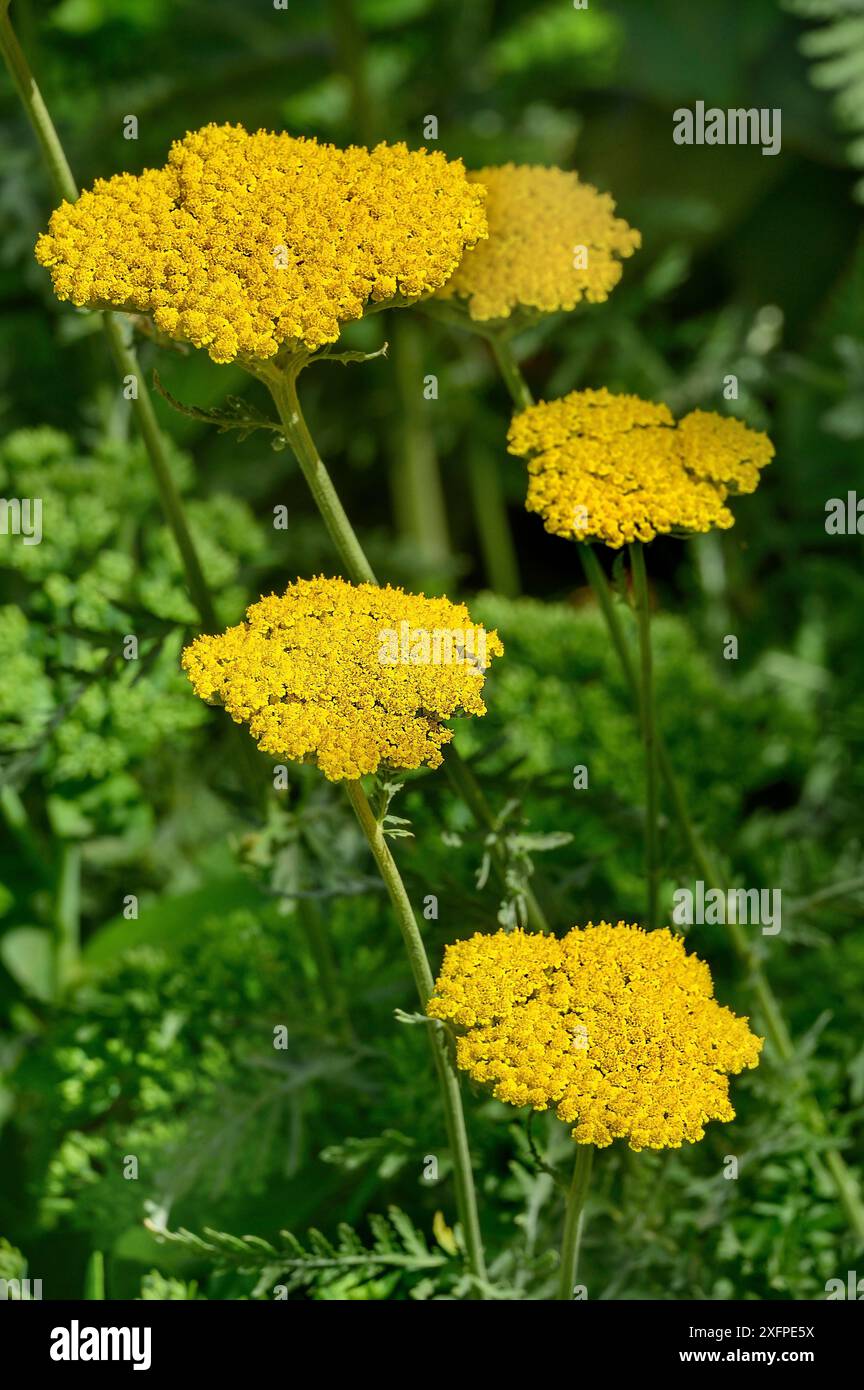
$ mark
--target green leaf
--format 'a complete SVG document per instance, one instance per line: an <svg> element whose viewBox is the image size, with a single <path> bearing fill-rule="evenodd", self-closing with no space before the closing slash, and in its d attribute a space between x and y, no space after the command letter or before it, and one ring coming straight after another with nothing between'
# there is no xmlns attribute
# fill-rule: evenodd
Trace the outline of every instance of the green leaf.
<svg viewBox="0 0 864 1390"><path fill-rule="evenodd" d="M338 352L325 349L309 358L309 362L336 362L344 365L371 361L381 357L387 357L389 345L386 341L379 349L371 352L352 350Z"/></svg>
<svg viewBox="0 0 864 1390"><path fill-rule="evenodd" d="M53 948L50 931L34 926L23 926L14 929L4 935L0 943L0 958L8 971L22 988L40 1000L48 1001L53 995Z"/></svg>
<svg viewBox="0 0 864 1390"><path fill-rule="evenodd" d="M217 1270L233 1269L248 1273L265 1270L274 1283L277 1271L290 1287L314 1287L320 1297L336 1280L351 1277L352 1296L357 1296L357 1289L387 1268L408 1275L435 1270L456 1272L460 1265L440 1249L430 1249L425 1235L400 1208L390 1207L387 1216L373 1213L367 1218L372 1240L368 1245L348 1223L340 1223L335 1243L315 1228L308 1230L305 1247L291 1232L280 1232L278 1248L259 1239L206 1228L199 1235L182 1227L172 1232L155 1223L145 1223L157 1238L197 1259L208 1256Z"/></svg>
<svg viewBox="0 0 864 1390"><path fill-rule="evenodd" d="M153 374L153 384L157 391L174 410L185 416L215 426L221 433L234 429L238 430L238 440L242 441L257 429L271 430L282 436L283 428L280 422L271 418L241 398L230 396L226 398L226 408L206 410L180 402L163 385L155 368Z"/></svg>

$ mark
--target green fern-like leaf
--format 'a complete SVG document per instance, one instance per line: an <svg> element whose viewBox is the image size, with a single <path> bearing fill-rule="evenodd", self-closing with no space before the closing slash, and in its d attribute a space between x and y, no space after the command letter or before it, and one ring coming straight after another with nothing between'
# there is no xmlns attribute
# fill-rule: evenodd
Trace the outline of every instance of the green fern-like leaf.
<svg viewBox="0 0 864 1390"><path fill-rule="evenodd" d="M372 1214L368 1219L372 1243L365 1243L359 1232L345 1223L340 1224L334 1240L313 1228L306 1233L305 1243L290 1231L282 1231L274 1243L255 1236L239 1236L205 1227L201 1234L182 1228L172 1232L152 1222L145 1223L158 1238L185 1252L189 1257L205 1261L220 1273L227 1270L259 1276L252 1296L272 1296L277 1285L289 1292L302 1287L324 1296L337 1283L346 1297L362 1297L362 1288L388 1272L393 1275L421 1275L438 1285L444 1275L454 1281L461 1275L461 1264L442 1248L431 1248L424 1233L398 1208L390 1207L387 1215Z"/></svg>
<svg viewBox="0 0 864 1390"><path fill-rule="evenodd" d="M785 0L785 8L805 18L824 22L803 36L800 42L801 51L811 62L810 79L815 88L835 93L833 108L838 125L853 136L847 148L847 156L853 167L864 168L864 0ZM855 196L864 202L864 178L855 185Z"/></svg>

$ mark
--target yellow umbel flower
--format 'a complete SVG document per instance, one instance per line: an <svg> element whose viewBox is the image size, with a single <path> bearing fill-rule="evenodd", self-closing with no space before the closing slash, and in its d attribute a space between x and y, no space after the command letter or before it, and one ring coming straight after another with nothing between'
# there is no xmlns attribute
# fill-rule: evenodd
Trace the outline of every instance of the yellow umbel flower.
<svg viewBox="0 0 864 1390"><path fill-rule="evenodd" d="M519 931L474 936L449 946L427 1013L458 1028L457 1063L478 1082L490 1085L497 1099L541 1111L553 1106L560 1119L575 1126L571 1134L578 1143L607 1147L615 1138L626 1138L631 1149L676 1147L703 1139L706 1121L734 1119L726 1075L757 1066L762 1040L749 1031L748 1022L715 1001L709 966L685 950L681 939L665 929L647 933L636 926L602 923L573 928L563 939Z"/></svg>
<svg viewBox="0 0 864 1390"><path fill-rule="evenodd" d="M337 340L341 325L362 315L365 305L401 296L414 301L442 286L465 250L486 234L483 189L468 183L461 161L448 161L441 152L411 151L403 144L341 149L309 139L261 131L250 135L240 126L211 124L173 143L166 166L100 180L74 204L62 203L36 245L36 259L50 270L56 295L79 306L120 308L149 314L165 334L206 349L215 362L271 358L284 342L314 349Z"/></svg>
<svg viewBox="0 0 864 1390"><path fill-rule="evenodd" d="M576 173L554 168L508 164L468 173L468 177L486 187L489 239L465 255L456 272L440 293L441 298L465 298L471 318L480 321L507 319L517 306L545 313L574 309L583 299L595 303L605 301L623 273L619 257L628 257L641 245L641 234L615 215L612 197L581 181Z"/></svg>
<svg viewBox="0 0 864 1390"><path fill-rule="evenodd" d="M656 534L687 534L732 527L735 518L724 504L730 494L754 492L762 469L774 457L774 447L766 435L733 418L695 409L677 423L668 408L630 395L615 395L604 389L576 391L560 399L533 406L513 416L508 436L509 452L528 459L529 485L525 508L541 515L546 531L569 539L602 541L614 549L633 541L649 542Z"/></svg>
<svg viewBox="0 0 864 1390"><path fill-rule="evenodd" d="M182 663L199 697L219 700L237 723L247 723L261 751L280 759L316 762L329 780L356 779L379 768L437 767L442 761L441 747L452 739L452 731L441 722L457 714L485 715L482 691L487 663L504 651L497 634L471 623L466 607L448 600L408 594L400 589L320 577L291 584L281 596L271 595L248 607L246 621L220 635L199 637L183 653Z"/></svg>

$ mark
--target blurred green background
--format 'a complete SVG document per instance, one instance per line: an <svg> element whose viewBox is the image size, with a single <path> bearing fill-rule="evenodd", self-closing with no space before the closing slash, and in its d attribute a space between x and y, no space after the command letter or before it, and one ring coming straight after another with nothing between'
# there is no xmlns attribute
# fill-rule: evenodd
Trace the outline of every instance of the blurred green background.
<svg viewBox="0 0 864 1390"><path fill-rule="evenodd" d="M673 410L730 409L773 436L778 455L728 534L651 544L659 715L701 829L721 854L730 884L783 889L783 933L758 944L799 1044L794 1067L765 1063L733 1087L739 1118L687 1153L601 1155L586 1238L583 1272L592 1298L816 1298L858 1258L829 1184L814 1179L795 1097L803 1082L815 1087L850 1162L860 1161L864 1093L861 797L864 757L861 537L825 534L825 502L858 486L864 437L864 243L856 168L864 125L864 22L850 0L651 1L523 4L485 0L342 0L278 11L269 0L71 0L39 5L13 0L12 16L80 182L163 162L171 140L210 120L287 130L338 142L422 141L425 117L438 118L438 148L474 167L514 160L570 167L611 195L644 239L607 304L547 320L516 340L525 373L537 396L602 385L667 401ZM443 1152L421 1028L393 1022L393 1009L414 1007L395 929L344 800L309 768L261 809L233 781L223 719L194 700L176 662L196 620L96 318L57 303L31 251L55 201L11 84L0 76L0 494L43 497L46 531L40 547L0 537L0 1014L0 1278L28 1268L49 1297L80 1296L93 1250L106 1254L109 1296L267 1298L280 1280L299 1298L460 1297L458 1269L434 1212L455 1220L444 1155L438 1185L423 1180L423 1156ZM379 575L410 588L456 592L501 633L507 653L487 682L489 716L458 729L519 862L535 856L537 893L557 930L600 916L636 920L643 910L640 746L628 698L572 548L523 511L525 470L503 447L511 407L484 344L413 310L351 326L348 344L389 354L361 366L312 368L300 381L310 425ZM221 620L236 622L247 602L304 574L336 572L326 537L291 458L259 433L240 443L156 401ZM501 1297L542 1298L553 1279L560 1199L531 1146L566 1166L566 1131L468 1095L484 1225ZM501 891L482 874L485 846L439 773L408 777L396 805L415 833L395 846L415 901L434 892L440 917L423 925L434 966L447 940L496 925ZM396 1270L287 1269L285 1256L154 1240L141 1221L265 1237L350 1222L364 1241L427 1242L432 1255ZM782 152L673 144L672 111L695 104L782 109ZM267 405L240 370L141 342L141 360L181 400L208 408L234 393ZM711 963L721 1001L760 1018L721 928L694 928L691 945ZM664 823L664 903L692 871L673 825ZM517 564L489 542L486 496L503 491ZM60 989L52 965L56 936L81 939L81 957ZM407 1215L388 1234L368 1221L394 1203ZM741 1156L739 1181L722 1180L723 1155ZM140 661L122 661L122 637L139 635ZM573 765L589 766L589 790L573 790ZM727 633L739 637L738 661L722 660ZM727 375L739 378L739 400L722 399ZM272 1049L277 1024L288 1027L288 1050ZM288 506L288 530L271 525L277 505ZM123 139L125 116L137 116L138 139ZM427 374L438 377L437 401L422 394Z"/></svg>

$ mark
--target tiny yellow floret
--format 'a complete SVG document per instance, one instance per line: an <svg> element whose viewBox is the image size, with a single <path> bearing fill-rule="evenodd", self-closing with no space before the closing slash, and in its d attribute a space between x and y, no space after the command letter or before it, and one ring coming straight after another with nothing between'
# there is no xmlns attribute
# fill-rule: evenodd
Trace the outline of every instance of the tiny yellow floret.
<svg viewBox="0 0 864 1390"><path fill-rule="evenodd" d="M56 296L81 307L122 309L150 315L161 333L206 349L215 362L272 358L284 343L314 349L337 340L342 324L361 317L367 305L398 296L414 301L442 287L466 249L486 234L483 189L468 182L461 161L398 144L343 149L283 133L247 133L241 126L211 124L173 143L166 166L98 181L73 204L65 202L51 215L48 231L37 239L36 259L50 270Z"/></svg>
<svg viewBox="0 0 864 1390"><path fill-rule="evenodd" d="M752 493L758 485L761 471L775 455L771 439L737 419L695 409L676 423L668 407L625 394L615 395L604 389L575 391L560 399L533 406L513 416L508 436L509 452L528 459L529 485L525 508L540 515L547 531L568 539L601 541L615 549L634 541L648 542L659 534L685 535L732 527L735 517L724 503L731 494Z"/></svg>
<svg viewBox="0 0 864 1390"><path fill-rule="evenodd" d="M504 651L496 632L472 624L466 607L446 599L412 595L400 589L320 577L291 584L282 595L271 595L248 607L246 621L217 636L199 636L183 653L182 663L199 698L222 703L235 722L247 724L261 751L279 759L315 762L329 780L355 779L378 770L438 766L453 732L442 722L458 714L485 715L482 692L487 664Z"/></svg>
<svg viewBox="0 0 864 1390"><path fill-rule="evenodd" d="M614 214L615 204L610 196L581 181L577 173L553 167L510 165L470 171L468 177L487 188L488 240L467 253L438 297L465 299L471 319L482 321L507 319L518 306L544 313L573 309L584 300L594 303L605 301L623 274L620 258L629 257L641 244L640 233Z"/></svg>
<svg viewBox="0 0 864 1390"><path fill-rule="evenodd" d="M427 1014L455 1026L458 1065L502 1101L543 1111L552 1107L578 1143L604 1147L623 1137L632 1149L676 1147L703 1139L707 1121L734 1119L727 1074L757 1066L763 1040L750 1031L747 1021L715 1001L709 966L684 950L683 940L666 929L647 932L636 926L601 922L571 929L563 938L521 931L479 934L448 946Z"/></svg>

